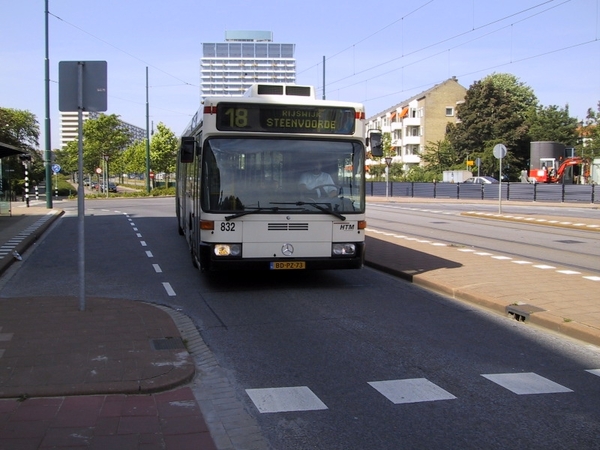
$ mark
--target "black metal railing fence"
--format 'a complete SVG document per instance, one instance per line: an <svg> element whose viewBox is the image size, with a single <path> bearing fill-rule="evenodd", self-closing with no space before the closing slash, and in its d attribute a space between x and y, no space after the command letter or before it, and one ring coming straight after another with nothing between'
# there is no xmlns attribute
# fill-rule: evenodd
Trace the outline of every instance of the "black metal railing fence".
<svg viewBox="0 0 600 450"><path fill-rule="evenodd" d="M503 200L543 202L578 203L600 203L600 199L596 191L596 185L554 184L537 184L507 182L499 184L488 184L484 185L436 182L431 183L419 182L403 182L367 181L366 192L368 196L408 197L417 198L499 200L499 194Z"/></svg>

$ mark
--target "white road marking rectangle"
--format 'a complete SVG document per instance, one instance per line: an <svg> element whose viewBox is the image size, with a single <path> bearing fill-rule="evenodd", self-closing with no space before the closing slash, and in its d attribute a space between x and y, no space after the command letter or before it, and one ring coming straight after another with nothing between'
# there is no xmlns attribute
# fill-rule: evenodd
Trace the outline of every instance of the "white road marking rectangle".
<svg viewBox="0 0 600 450"><path fill-rule="evenodd" d="M417 378L413 379L405 379L370 382L368 384L378 391L394 404L416 403L421 402L456 399L456 397L428 380L423 378Z"/></svg>
<svg viewBox="0 0 600 450"><path fill-rule="evenodd" d="M269 413L299 411L324 410L329 408L306 386L300 386L298 387L264 388L265 389L246 389L246 392L253 402L260 413Z"/></svg>
<svg viewBox="0 0 600 450"><path fill-rule="evenodd" d="M503 374L482 374L482 376L499 385L519 395L539 394L560 393L573 392L572 390L541 376L534 373L505 373Z"/></svg>

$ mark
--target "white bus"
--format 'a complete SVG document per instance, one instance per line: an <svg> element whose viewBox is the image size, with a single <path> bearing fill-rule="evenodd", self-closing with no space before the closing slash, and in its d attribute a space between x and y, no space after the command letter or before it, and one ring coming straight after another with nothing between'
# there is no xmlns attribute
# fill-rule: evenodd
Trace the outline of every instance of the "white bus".
<svg viewBox="0 0 600 450"><path fill-rule="evenodd" d="M357 103L317 100L312 86L277 84L257 84L250 87L243 97L221 97L207 98L182 135L177 164L176 211L179 233L185 236L190 248L193 263L203 271L226 269L300 270L361 268L364 260L365 206L365 167L366 139L364 106ZM380 154L381 134L373 131L371 138L374 156Z"/></svg>

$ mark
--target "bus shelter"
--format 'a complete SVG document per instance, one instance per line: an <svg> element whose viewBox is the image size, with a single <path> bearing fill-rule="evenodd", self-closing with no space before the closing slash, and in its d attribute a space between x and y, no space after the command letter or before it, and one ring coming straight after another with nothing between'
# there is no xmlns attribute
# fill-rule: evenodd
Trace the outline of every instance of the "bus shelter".
<svg viewBox="0 0 600 450"><path fill-rule="evenodd" d="M14 146L0 142L0 216L4 216L11 215L11 202L14 196L11 190L10 177L10 172L5 160L10 157L21 154L25 154L26 152Z"/></svg>

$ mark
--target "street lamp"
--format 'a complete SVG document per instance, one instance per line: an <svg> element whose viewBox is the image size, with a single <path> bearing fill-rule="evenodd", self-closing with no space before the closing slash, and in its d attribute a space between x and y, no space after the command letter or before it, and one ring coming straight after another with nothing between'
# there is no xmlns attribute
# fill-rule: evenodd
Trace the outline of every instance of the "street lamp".
<svg viewBox="0 0 600 450"><path fill-rule="evenodd" d="M389 194L389 171L392 161L392 157L391 157L387 156L389 157L385 157L386 169L385 168L386 174L386 198L388 198Z"/></svg>

